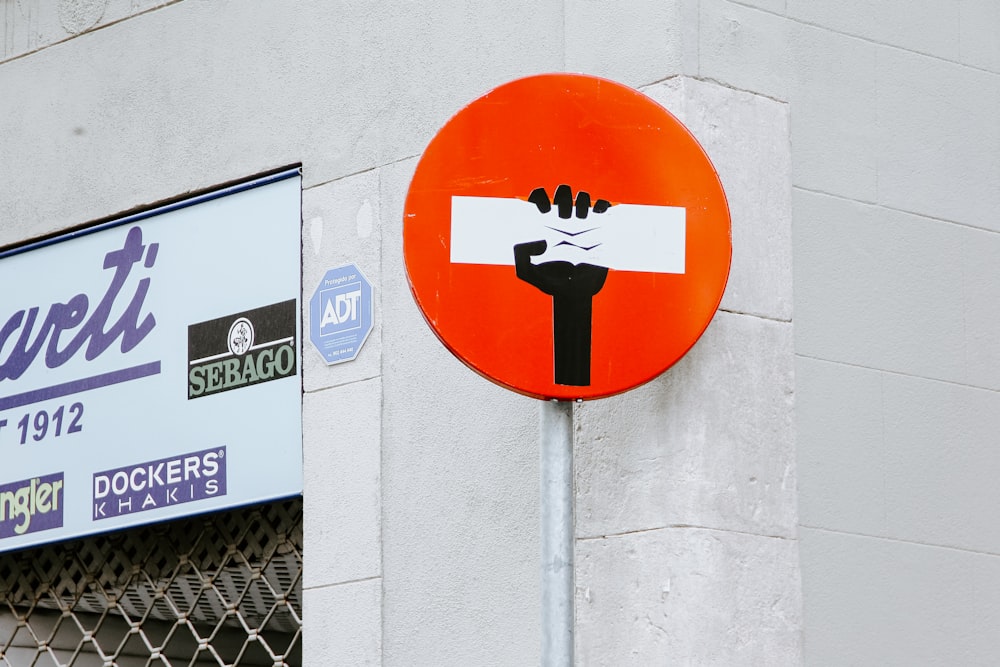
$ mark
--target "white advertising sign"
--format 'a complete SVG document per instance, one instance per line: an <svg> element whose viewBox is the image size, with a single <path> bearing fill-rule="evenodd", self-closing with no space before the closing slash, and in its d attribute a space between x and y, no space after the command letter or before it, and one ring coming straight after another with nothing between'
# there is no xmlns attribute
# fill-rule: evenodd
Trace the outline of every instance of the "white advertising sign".
<svg viewBox="0 0 1000 667"><path fill-rule="evenodd" d="M0 551L301 494L300 175L294 169L0 255Z"/></svg>

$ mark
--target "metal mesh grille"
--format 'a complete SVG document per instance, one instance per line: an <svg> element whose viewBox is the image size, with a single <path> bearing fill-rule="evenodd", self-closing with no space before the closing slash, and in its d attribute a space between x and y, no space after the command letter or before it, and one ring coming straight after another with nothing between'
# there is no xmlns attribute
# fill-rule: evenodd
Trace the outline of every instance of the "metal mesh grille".
<svg viewBox="0 0 1000 667"><path fill-rule="evenodd" d="M298 499L151 526L9 554L0 555L0 667L89 667L178 666L202 667L301 666L302 502Z"/></svg>

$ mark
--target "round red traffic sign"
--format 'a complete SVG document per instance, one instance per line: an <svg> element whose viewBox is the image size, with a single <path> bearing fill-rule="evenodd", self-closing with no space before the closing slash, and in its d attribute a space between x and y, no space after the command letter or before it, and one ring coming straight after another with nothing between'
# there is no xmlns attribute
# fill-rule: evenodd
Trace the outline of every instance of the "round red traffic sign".
<svg viewBox="0 0 1000 667"><path fill-rule="evenodd" d="M655 378L684 355L706 329L722 298L731 261L730 219L724 192L711 162L688 130L665 109L635 90L607 80L584 75L552 74L526 77L501 86L463 108L434 137L419 162L407 196L404 215L404 258L411 290L424 317L440 340L469 367L500 385L533 397L564 400L600 398L622 392Z"/></svg>

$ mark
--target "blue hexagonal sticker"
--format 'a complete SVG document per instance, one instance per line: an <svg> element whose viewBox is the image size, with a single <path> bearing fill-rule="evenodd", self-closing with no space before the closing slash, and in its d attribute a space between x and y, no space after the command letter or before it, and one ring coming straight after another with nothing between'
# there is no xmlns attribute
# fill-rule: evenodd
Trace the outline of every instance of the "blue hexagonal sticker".
<svg viewBox="0 0 1000 667"><path fill-rule="evenodd" d="M310 299L310 339L329 365L350 361L356 358L373 327L373 304L371 283L353 263L328 270Z"/></svg>

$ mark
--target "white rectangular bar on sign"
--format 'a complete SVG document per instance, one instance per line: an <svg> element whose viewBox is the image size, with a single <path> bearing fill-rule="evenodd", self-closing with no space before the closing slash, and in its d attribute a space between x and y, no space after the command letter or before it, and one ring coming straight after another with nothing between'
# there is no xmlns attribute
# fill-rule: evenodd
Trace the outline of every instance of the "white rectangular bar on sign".
<svg viewBox="0 0 1000 667"><path fill-rule="evenodd" d="M514 244L545 240L548 250L533 259L535 264L550 261L568 261L575 264L584 262L617 270L681 274L685 273L686 210L680 207L627 204L616 204L602 213L591 213L585 218L560 219L554 211L542 215L535 204L519 199L453 196L451 210L451 261L455 263L514 265Z"/></svg>
<svg viewBox="0 0 1000 667"><path fill-rule="evenodd" d="M301 494L300 176L296 170L243 184L0 255L0 526L0 551Z"/></svg>

